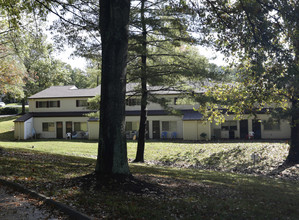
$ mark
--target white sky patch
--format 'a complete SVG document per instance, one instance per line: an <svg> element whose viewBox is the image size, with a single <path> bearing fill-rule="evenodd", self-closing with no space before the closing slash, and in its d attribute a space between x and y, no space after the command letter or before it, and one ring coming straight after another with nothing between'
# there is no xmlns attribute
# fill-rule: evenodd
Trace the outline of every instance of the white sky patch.
<svg viewBox="0 0 299 220"><path fill-rule="evenodd" d="M198 46L199 53L204 56L208 59L210 63L213 63L219 66L227 66L228 64L226 60L224 59L226 58L222 53L218 52L211 48L200 46Z"/></svg>
<svg viewBox="0 0 299 220"><path fill-rule="evenodd" d="M54 54L55 58L72 66L72 68L78 68L82 70L85 70L87 65L87 63L85 59L80 57L71 56L71 55L74 51L75 50L67 45L64 46L64 51L59 52L57 51L54 52ZM52 23L52 22L58 18L57 16L52 13L50 13L47 18L47 29L49 29L49 27ZM53 36L50 31L46 30L44 30L44 31L47 36L48 41L53 44L54 44L54 41L52 39Z"/></svg>
<svg viewBox="0 0 299 220"><path fill-rule="evenodd" d="M85 59L80 57L71 57L71 55L73 51L73 49L69 47L65 47L65 51L62 51L60 54L56 53L56 58L61 61L71 65L73 69L74 68L78 68L82 70L85 70L86 66L87 63Z"/></svg>

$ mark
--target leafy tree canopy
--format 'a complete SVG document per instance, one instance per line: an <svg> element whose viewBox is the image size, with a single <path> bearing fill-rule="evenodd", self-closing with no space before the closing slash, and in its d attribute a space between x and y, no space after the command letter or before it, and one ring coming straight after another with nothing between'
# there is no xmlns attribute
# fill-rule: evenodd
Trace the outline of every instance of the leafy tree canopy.
<svg viewBox="0 0 299 220"><path fill-rule="evenodd" d="M291 135L292 140L288 162L299 162L299 99L299 22L299 4L297 1L275 0L256 0L218 1L203 0L197 5L195 1L191 2L197 9L197 12L201 20L201 31L203 31L204 40L207 44L211 44L221 51L230 56L235 56L235 64L238 69L240 87L238 88L240 101L246 103L241 107L248 108L248 104L254 105L274 102L283 105L287 102L291 104L285 110L281 115L287 115L290 120L292 130ZM234 108L233 110L240 110L240 108ZM240 107L239 103L235 102Z"/></svg>

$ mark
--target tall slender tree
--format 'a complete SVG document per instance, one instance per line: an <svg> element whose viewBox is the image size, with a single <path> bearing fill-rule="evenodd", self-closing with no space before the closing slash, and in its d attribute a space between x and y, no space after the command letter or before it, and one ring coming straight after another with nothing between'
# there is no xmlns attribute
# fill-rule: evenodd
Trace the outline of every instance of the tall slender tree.
<svg viewBox="0 0 299 220"><path fill-rule="evenodd" d="M198 40L192 36L190 26L192 26L189 10L184 9L185 3L183 2L160 0L139 0L134 2L134 6L132 7L131 24L130 57L132 58L129 64L131 71L129 71L129 81L139 82L140 85L138 93L141 97L140 119L138 137L138 142L136 156L134 162L144 162L144 154L147 113L146 112L147 104L152 95L149 96L150 91L148 90L147 85L160 85L162 89L166 87L180 89L185 85L189 75L200 75L198 71L196 63L190 65L189 58L186 53L192 53L185 44L195 44ZM203 70L201 73L202 77L208 72ZM200 58L194 62L199 62L203 58L195 57Z"/></svg>

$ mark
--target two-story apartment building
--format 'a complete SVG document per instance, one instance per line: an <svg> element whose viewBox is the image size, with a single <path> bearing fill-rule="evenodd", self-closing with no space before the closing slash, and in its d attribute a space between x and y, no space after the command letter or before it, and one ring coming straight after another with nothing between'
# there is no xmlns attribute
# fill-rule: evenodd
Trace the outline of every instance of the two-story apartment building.
<svg viewBox="0 0 299 220"><path fill-rule="evenodd" d="M219 124L204 120L202 114L195 110L199 105L179 102L182 92L176 91L160 91L156 90L154 95L166 99L169 107L177 110L178 114L171 114L167 111L159 104L150 102L147 107L147 138L152 139L179 139L195 141L206 139L246 139L250 133L254 132L255 138L262 139L286 139L290 138L290 126L287 120L271 120L270 116L266 114L258 114L256 118L245 115L242 120L235 120L233 115L226 116L226 122ZM74 138L82 138L97 139L99 135L99 120L94 118L89 118L86 114L92 112L88 108L87 100L100 93L100 86L92 89L79 89L74 86L53 86L29 97L29 113L15 120L15 139L27 139L32 137L47 138L67 138L71 133ZM132 97L126 101L126 126L127 138L134 138L137 134L139 128L140 98ZM127 87L132 90L132 84Z"/></svg>

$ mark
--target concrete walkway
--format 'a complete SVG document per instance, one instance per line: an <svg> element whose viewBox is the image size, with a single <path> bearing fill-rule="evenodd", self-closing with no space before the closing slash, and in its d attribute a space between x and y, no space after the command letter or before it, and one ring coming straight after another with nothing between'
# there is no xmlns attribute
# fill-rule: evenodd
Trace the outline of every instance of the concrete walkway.
<svg viewBox="0 0 299 220"><path fill-rule="evenodd" d="M52 210L47 206L43 205L43 203L38 200L26 197L25 195L14 191L0 184L0 220L28 220L51 219L67 219L67 217L61 213L56 210Z"/></svg>

